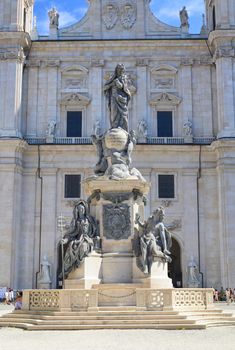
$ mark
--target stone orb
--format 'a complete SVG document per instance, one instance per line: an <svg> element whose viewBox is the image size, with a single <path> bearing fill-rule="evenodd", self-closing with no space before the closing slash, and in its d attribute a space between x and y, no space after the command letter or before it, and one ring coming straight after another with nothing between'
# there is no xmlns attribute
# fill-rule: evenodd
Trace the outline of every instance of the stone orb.
<svg viewBox="0 0 235 350"><path fill-rule="evenodd" d="M114 149L118 151L122 151L125 150L128 140L128 133L124 130L121 128L115 128L107 131L107 132L105 135L105 145L107 148L108 149Z"/></svg>

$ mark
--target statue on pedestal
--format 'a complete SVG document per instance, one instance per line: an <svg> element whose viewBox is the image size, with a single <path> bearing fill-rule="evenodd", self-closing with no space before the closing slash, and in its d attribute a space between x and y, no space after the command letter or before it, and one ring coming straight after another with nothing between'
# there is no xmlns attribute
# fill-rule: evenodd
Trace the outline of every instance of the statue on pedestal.
<svg viewBox="0 0 235 350"><path fill-rule="evenodd" d="M50 274L51 264L50 264L46 255L45 256L44 254L43 259L40 265L40 271L38 281L38 288L41 289L49 289L51 286L51 279Z"/></svg>
<svg viewBox="0 0 235 350"><path fill-rule="evenodd" d="M137 266L146 274L151 274L151 267L155 257L159 257L168 262L171 262L170 254L170 249L172 244L171 235L163 223L164 217L165 216L163 208L160 207L153 212L153 213L148 219L148 220L142 223L138 214L136 216L136 222L139 226L139 230L136 229L133 245L134 252L137 258Z"/></svg>
<svg viewBox="0 0 235 350"><path fill-rule="evenodd" d="M57 28L59 27L59 14L55 7L52 8L52 9L48 11L48 14L50 22L50 26L53 26Z"/></svg>
<svg viewBox="0 0 235 350"><path fill-rule="evenodd" d="M93 249L98 249L100 246L100 237L99 237L97 224L95 220L88 212L88 206L86 202L81 200L76 203L73 212L73 218L71 222L70 227L61 242L61 244L65 245L65 253L63 258L64 264L64 275L66 279L70 272L74 269L79 267L84 261L85 257L89 256ZM63 275L61 273L60 277Z"/></svg>
<svg viewBox="0 0 235 350"><path fill-rule="evenodd" d="M186 27L188 28L189 26L189 18L188 13L185 6L184 6L180 12L179 11L181 26L181 28Z"/></svg>
<svg viewBox="0 0 235 350"><path fill-rule="evenodd" d="M122 64L118 64L115 69L115 72L109 81L105 84L104 91L108 101L109 114L110 118L111 128L115 128L120 127L128 132L128 105L131 98L131 94L128 88L128 81L124 65Z"/></svg>
<svg viewBox="0 0 235 350"><path fill-rule="evenodd" d="M192 256L188 264L188 283L187 283L189 288L198 288L200 286L199 273L198 267L196 262L195 261L193 256Z"/></svg>

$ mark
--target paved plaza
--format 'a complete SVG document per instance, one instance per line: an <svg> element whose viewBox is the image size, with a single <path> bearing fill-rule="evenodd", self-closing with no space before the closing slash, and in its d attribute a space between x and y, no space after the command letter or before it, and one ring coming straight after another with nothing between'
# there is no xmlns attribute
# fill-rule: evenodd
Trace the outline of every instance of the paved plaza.
<svg viewBox="0 0 235 350"><path fill-rule="evenodd" d="M88 331L36 331L24 331L19 329L9 328L0 328L0 350L40 350L54 349L59 350L73 349L86 350L104 350L108 349L115 350L142 350L144 347L147 350L179 350L197 350L233 350L235 346L235 327L218 327L205 330L194 330L190 331L182 330L178 331L146 330L110 330ZM226 311L235 313L235 304L227 306L226 304L220 304L215 307L221 308ZM10 306L1 305L0 308L0 314L6 313L13 308Z"/></svg>

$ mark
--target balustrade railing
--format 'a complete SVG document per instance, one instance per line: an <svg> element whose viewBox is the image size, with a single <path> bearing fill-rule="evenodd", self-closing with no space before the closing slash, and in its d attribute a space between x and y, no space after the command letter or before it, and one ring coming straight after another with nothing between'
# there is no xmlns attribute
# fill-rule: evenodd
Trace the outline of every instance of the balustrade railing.
<svg viewBox="0 0 235 350"><path fill-rule="evenodd" d="M147 137L145 142L139 142L149 145L175 145L190 144L209 145L217 139L214 137L193 137L190 143L188 140L182 137ZM31 145L55 144L64 145L88 145L92 144L91 137L56 137L48 140L44 137L25 137L24 139Z"/></svg>
<svg viewBox="0 0 235 350"><path fill-rule="evenodd" d="M97 289L90 289L68 290L64 289L60 290L25 290L23 293L23 310L31 310L44 311L48 310L59 311L69 310L71 311L96 309L99 305L100 301L104 302L105 298L110 302L111 299L115 306L117 302L116 297L111 294L112 290L108 291L108 287L103 294ZM129 295L126 290L122 291L122 297L118 296L118 300L133 295L135 300L134 304L138 308L166 310L200 310L213 308L213 289L192 288L184 289L162 289L134 288L134 291Z"/></svg>

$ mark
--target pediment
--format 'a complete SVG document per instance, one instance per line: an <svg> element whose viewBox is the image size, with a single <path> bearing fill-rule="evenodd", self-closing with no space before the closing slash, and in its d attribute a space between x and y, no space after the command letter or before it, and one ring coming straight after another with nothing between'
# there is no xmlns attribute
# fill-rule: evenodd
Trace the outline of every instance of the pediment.
<svg viewBox="0 0 235 350"><path fill-rule="evenodd" d="M181 28L177 27L174 27L162 22L154 16L149 6L150 1L142 0L125 0L121 1L113 0L91 0L87 12L81 20L74 24L59 30L59 38L97 39L133 39L137 36L140 38L175 37L181 37ZM140 13L145 16L139 16Z"/></svg>
<svg viewBox="0 0 235 350"><path fill-rule="evenodd" d="M157 94L153 96L153 97L150 101L150 105L152 106L165 105L169 106L167 105L175 106L180 104L182 100L182 99L177 96L176 95L164 92Z"/></svg>
<svg viewBox="0 0 235 350"><path fill-rule="evenodd" d="M86 67L79 65L71 65L73 66L68 66L64 67L61 71L62 74L80 74L78 75L83 74L88 74L89 71L88 70Z"/></svg>
<svg viewBox="0 0 235 350"><path fill-rule="evenodd" d="M91 102L90 98L85 95L77 93L73 93L69 94L63 94L63 96L60 102L63 105L71 105L82 106L86 106Z"/></svg>
<svg viewBox="0 0 235 350"><path fill-rule="evenodd" d="M174 74L174 75L179 71L176 68L170 65L164 64L157 66L151 69L151 73L154 74L160 74L164 73L164 74L168 73L169 74Z"/></svg>

